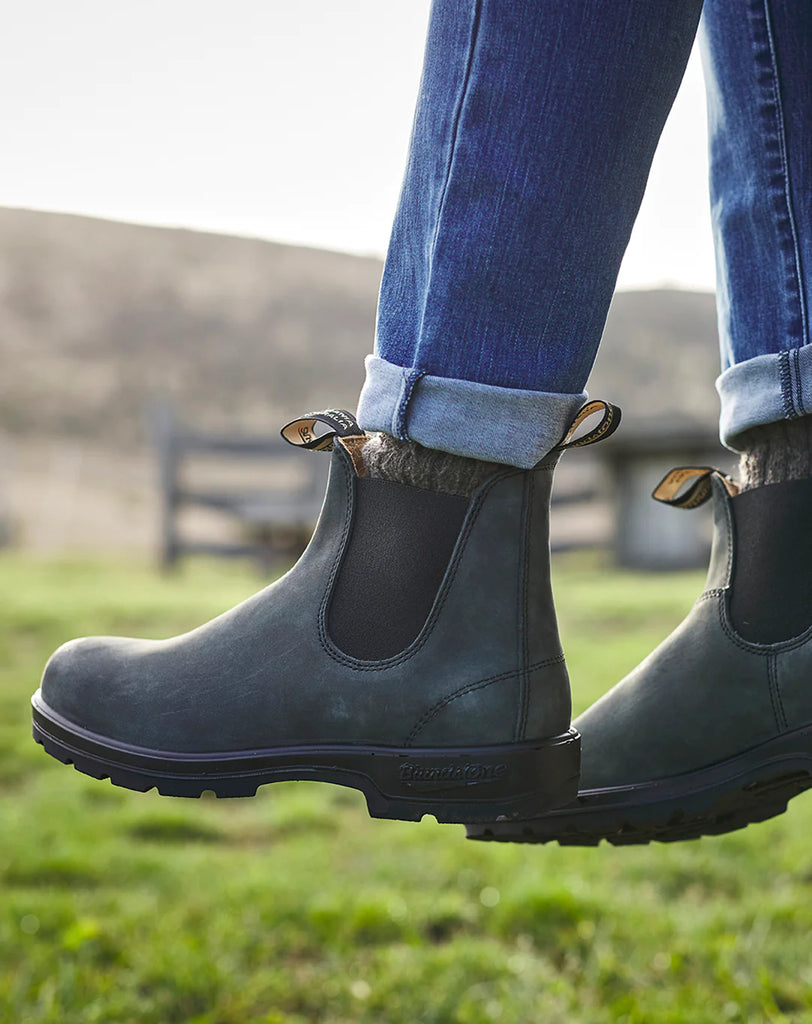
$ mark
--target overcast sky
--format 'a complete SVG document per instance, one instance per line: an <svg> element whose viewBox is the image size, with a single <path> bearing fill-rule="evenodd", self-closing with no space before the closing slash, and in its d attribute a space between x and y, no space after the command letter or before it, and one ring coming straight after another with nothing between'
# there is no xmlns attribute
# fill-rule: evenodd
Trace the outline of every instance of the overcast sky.
<svg viewBox="0 0 812 1024"><path fill-rule="evenodd" d="M27 0L5 6L0 41L0 118L4 127L0 205L67 211L148 223L184 226L367 253L384 252L401 178L419 75L430 0L227 0ZM621 287L643 287L666 283L689 287L713 288L713 260L707 209L705 119L701 73L695 55L655 160L648 193L621 274Z"/></svg>

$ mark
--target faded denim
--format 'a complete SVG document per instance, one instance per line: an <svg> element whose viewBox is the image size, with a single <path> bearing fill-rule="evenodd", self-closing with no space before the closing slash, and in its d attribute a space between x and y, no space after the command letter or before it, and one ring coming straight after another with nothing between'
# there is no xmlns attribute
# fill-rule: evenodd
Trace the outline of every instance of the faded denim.
<svg viewBox="0 0 812 1024"><path fill-rule="evenodd" d="M654 150L682 76L699 20L701 0L434 0L408 164L381 285L376 343L359 405L360 425L456 453L526 467L536 463L559 439L582 401L626 245L642 198ZM709 75L713 209L720 280L722 433L726 442L747 426L811 409L809 360L796 352L809 342L808 305L809 190L810 50L812 7L807 0L707 0L703 44ZM766 355L768 366L741 376L741 366Z"/></svg>

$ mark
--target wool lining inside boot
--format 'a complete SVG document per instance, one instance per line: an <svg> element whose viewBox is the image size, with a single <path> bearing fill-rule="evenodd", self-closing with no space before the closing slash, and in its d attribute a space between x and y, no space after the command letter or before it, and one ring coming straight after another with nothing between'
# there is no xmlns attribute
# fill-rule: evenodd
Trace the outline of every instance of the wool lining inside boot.
<svg viewBox="0 0 812 1024"><path fill-rule="evenodd" d="M742 491L791 480L802 480L812 477L812 416L806 416L791 420L782 420L752 428L738 436L737 446L742 452L739 469Z"/></svg>
<svg viewBox="0 0 812 1024"><path fill-rule="evenodd" d="M371 433L363 449L364 465L369 476L398 482L433 491L469 498L486 478L504 467L498 464L457 455L425 447L413 441L403 441L381 432Z"/></svg>

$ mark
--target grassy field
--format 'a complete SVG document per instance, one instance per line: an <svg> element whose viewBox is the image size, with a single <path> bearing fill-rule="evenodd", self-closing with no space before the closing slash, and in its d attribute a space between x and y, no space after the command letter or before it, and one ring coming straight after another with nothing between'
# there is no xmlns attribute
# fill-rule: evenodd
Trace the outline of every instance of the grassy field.
<svg viewBox="0 0 812 1024"><path fill-rule="evenodd" d="M799 797L783 817L729 836L670 846L584 850L466 843L462 827L370 821L359 793L294 782L267 788L251 801L183 801L130 793L84 777L50 759L30 739L28 701L49 651L71 636L102 631L167 636L211 616L256 589L256 578L236 567L194 564L176 578L162 579L145 568L119 563L76 562L54 565L6 555L0 566L0 1022L66 1024L252 1024L372 1022L379 1024L457 1024L589 1022L709 1022L812 1021L811 798ZM700 587L697 575L647 577L602 571L592 560L568 559L557 564L557 597L578 710L609 686L679 620Z"/></svg>

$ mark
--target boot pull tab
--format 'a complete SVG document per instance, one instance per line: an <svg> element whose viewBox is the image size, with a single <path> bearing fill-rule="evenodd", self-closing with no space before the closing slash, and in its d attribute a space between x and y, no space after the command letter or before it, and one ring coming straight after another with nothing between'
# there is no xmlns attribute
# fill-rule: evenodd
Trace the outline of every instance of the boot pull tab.
<svg viewBox="0 0 812 1024"><path fill-rule="evenodd" d="M738 484L724 473L712 467L677 467L669 472L660 482L651 494L654 499L670 506L683 509L692 509L700 506L708 500L712 493L711 479L715 476L722 482L731 498L740 492Z"/></svg>
<svg viewBox="0 0 812 1024"><path fill-rule="evenodd" d="M310 413L285 425L281 431L281 437L293 446L310 450L331 451L333 447L333 438L338 437L360 436L364 434L351 412L331 409L314 413ZM317 425L326 425L328 429L317 432Z"/></svg>
<svg viewBox="0 0 812 1024"><path fill-rule="evenodd" d="M621 408L603 400L593 400L584 405L578 413L560 442L553 450L559 451L591 445L608 437L615 432L621 422ZM573 437L585 421L600 412L604 413L595 427L578 437Z"/></svg>

